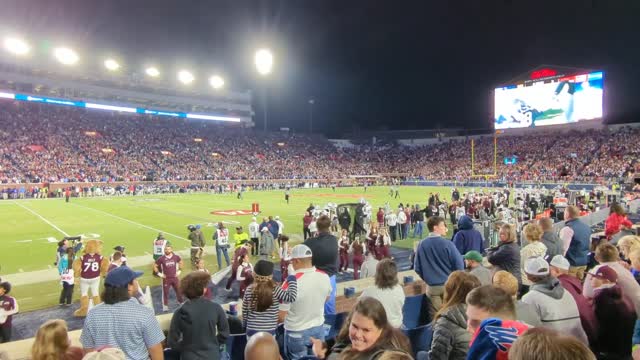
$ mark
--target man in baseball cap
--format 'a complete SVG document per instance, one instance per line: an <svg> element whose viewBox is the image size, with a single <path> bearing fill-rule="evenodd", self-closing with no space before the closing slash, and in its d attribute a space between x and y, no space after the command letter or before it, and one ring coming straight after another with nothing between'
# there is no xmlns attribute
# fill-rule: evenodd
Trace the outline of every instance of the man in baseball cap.
<svg viewBox="0 0 640 360"><path fill-rule="evenodd" d="M541 321L546 324L546 327L574 336L579 340L588 345L588 340L581 323L580 314L576 302L569 292L564 289L559 280L550 275L550 266L543 257L533 257L525 260L524 271L527 277L532 283L529 292L522 297L523 302L534 306L538 309L541 316Z"/></svg>
<svg viewBox="0 0 640 360"><path fill-rule="evenodd" d="M128 267L123 265L113 270L107 274L105 281L105 286L108 286L116 288L123 288L133 284L135 279L143 275L143 272L138 271L134 271Z"/></svg>
<svg viewBox="0 0 640 360"><path fill-rule="evenodd" d="M308 355L307 345L311 343L311 338L324 340L324 306L332 291L330 280L327 274L316 269L312 263L313 252L308 246L301 244L291 248L291 266L288 277L295 276L297 280L297 298L292 304L281 304L280 310L287 312L284 323L285 333L285 349L286 357L290 359L298 359ZM288 289L288 282L282 286Z"/></svg>
<svg viewBox="0 0 640 360"><path fill-rule="evenodd" d="M144 273L135 271L126 266L121 266L108 273L105 280L104 302L96 306L87 314L80 338L83 348L88 352L106 347L113 347L121 349L127 359L153 359L162 357L163 352L162 343L165 337L159 324L154 315L153 311L131 298L139 292L137 279Z"/></svg>
<svg viewBox="0 0 640 360"><path fill-rule="evenodd" d="M486 268L482 265L483 257L478 251L473 250L466 253L463 258L464 258L465 266L469 273L477 277L480 281L481 285L491 285L492 281L492 274L490 270Z"/></svg>
<svg viewBox="0 0 640 360"><path fill-rule="evenodd" d="M594 290L595 291L606 288L612 287L616 285L618 280L618 275L613 269L606 265L600 267L594 272L590 272L591 278L591 283Z"/></svg>

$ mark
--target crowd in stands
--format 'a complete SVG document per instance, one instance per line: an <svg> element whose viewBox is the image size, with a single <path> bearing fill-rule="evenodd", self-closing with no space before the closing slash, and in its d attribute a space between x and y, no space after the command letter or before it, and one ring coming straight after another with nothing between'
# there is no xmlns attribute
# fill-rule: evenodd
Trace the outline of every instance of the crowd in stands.
<svg viewBox="0 0 640 360"><path fill-rule="evenodd" d="M279 132L266 133L224 125L173 118L136 115L36 104L6 102L0 110L0 183L35 182L78 182L163 180L319 179L329 181L355 175L398 173L421 179L466 181L472 178L471 153L469 140L454 140L430 145L410 147L389 143L370 145L358 144L353 147L336 147L320 136ZM638 129L602 130L562 134L546 134L542 136L502 136L497 139L498 178L507 181L601 181L619 179L636 168L640 150L635 141L640 133ZM493 174L494 150L493 138L485 137L475 141L474 174ZM505 156L517 156L517 164L503 165L501 159Z"/></svg>

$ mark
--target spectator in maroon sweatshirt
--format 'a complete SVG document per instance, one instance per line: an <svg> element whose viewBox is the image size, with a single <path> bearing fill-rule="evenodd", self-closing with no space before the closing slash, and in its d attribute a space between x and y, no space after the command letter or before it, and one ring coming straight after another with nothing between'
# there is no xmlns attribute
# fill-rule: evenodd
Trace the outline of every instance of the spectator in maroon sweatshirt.
<svg viewBox="0 0 640 360"><path fill-rule="evenodd" d="M376 215L377 219L378 225L380 228L384 226L384 221L385 215L384 211L382 207L380 207Z"/></svg>
<svg viewBox="0 0 640 360"><path fill-rule="evenodd" d="M632 341L632 336L636 319L635 308L631 300L625 296L621 287L617 284L618 278L617 272L608 266L606 265L600 267L593 273L591 273L591 281L594 292L593 305L595 313L599 323L597 341L591 346L599 359L630 359L632 349L629 345Z"/></svg>
<svg viewBox="0 0 640 360"><path fill-rule="evenodd" d="M560 282L563 288L571 294L577 305L580 315L581 323L584 330L591 345L595 344L597 337L598 325L598 321L591 304L582 293L582 284L578 278L569 275L569 270L570 264L567 259L560 255L555 255L550 263L550 272L551 276L556 277Z"/></svg>

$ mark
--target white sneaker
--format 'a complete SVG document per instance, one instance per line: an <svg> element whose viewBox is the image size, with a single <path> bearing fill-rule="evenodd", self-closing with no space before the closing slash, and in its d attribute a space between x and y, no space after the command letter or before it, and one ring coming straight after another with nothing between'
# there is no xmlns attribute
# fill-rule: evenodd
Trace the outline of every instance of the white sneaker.
<svg viewBox="0 0 640 360"><path fill-rule="evenodd" d="M169 310L168 306L164 305L163 304L162 311L164 312L168 312Z"/></svg>

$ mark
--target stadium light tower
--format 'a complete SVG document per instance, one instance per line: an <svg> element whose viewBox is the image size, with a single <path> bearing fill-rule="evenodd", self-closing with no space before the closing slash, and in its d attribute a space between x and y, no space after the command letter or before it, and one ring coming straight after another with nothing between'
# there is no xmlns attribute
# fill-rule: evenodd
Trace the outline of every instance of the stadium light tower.
<svg viewBox="0 0 640 360"><path fill-rule="evenodd" d="M18 38L9 37L4 39L4 46L6 50L15 55L20 55L20 56L28 54L30 51L30 46L24 41Z"/></svg>
<svg viewBox="0 0 640 360"><path fill-rule="evenodd" d="M79 59L79 58L76 52L69 48L63 47L58 48L54 49L54 55L59 62L65 65L73 65L77 63Z"/></svg>
<svg viewBox="0 0 640 360"><path fill-rule="evenodd" d="M225 84L224 80L221 76L217 75L214 75L209 78L209 83L213 88L217 90L222 88Z"/></svg>
<svg viewBox="0 0 640 360"><path fill-rule="evenodd" d="M272 72L273 64L273 55L271 51L265 47L261 49L257 50L254 56L254 62L257 70L260 75L266 76ZM263 100L264 130L266 133L268 120L266 85L265 85L263 89Z"/></svg>
<svg viewBox="0 0 640 360"><path fill-rule="evenodd" d="M104 61L104 66L110 71L115 71L119 69L120 68L120 64L115 60L110 58Z"/></svg>
<svg viewBox="0 0 640 360"><path fill-rule="evenodd" d="M189 71L185 70L182 70L178 72L178 80L184 84L187 85L193 82L194 81L194 77Z"/></svg>
<svg viewBox="0 0 640 360"><path fill-rule="evenodd" d="M145 72L148 76L153 77L158 77L160 74L159 70L155 67L149 67L147 68L146 68Z"/></svg>

